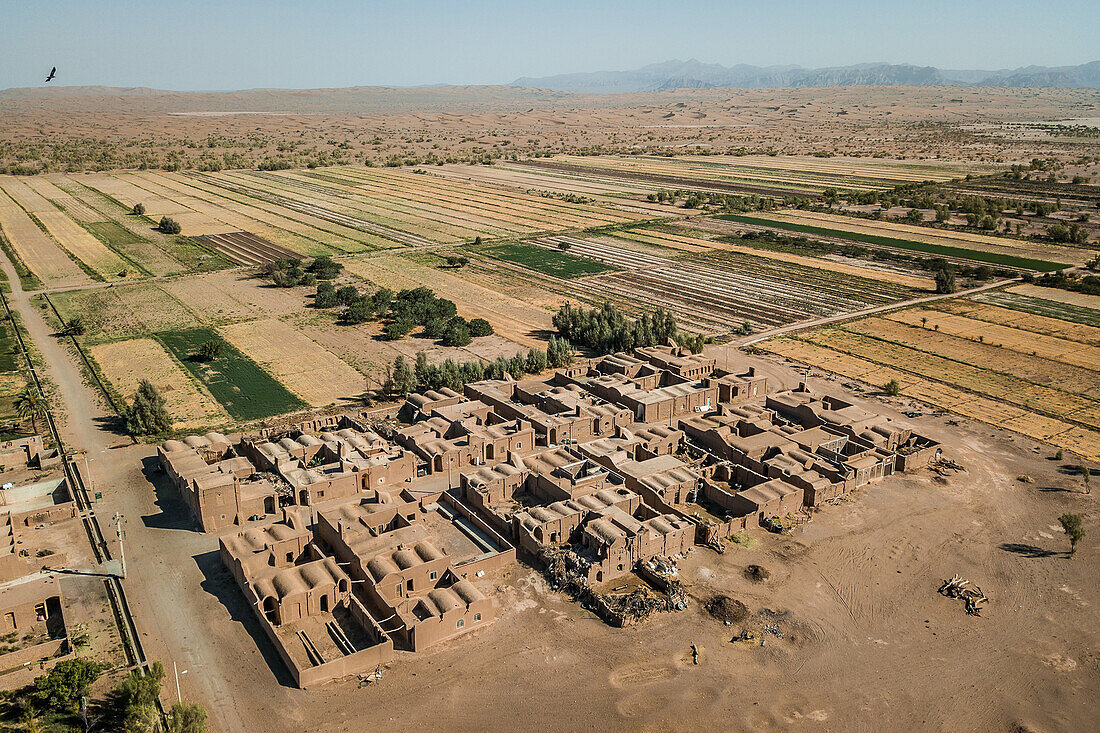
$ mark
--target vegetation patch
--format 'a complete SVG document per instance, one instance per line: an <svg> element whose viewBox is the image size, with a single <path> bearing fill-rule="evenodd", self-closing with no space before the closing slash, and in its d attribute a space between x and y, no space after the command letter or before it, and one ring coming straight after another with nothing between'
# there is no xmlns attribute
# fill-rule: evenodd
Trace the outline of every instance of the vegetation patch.
<svg viewBox="0 0 1100 733"><path fill-rule="evenodd" d="M607 264L534 245L518 243L503 243L488 245L473 245L466 247L472 251L497 259L514 263L535 271L556 277L568 279L618 270Z"/></svg>
<svg viewBox="0 0 1100 733"><path fill-rule="evenodd" d="M194 356L204 344L219 337L209 329L201 328L160 333L155 337L199 380L236 420L252 420L285 413L304 408L306 404L231 344L226 344L219 355L207 361L198 361Z"/></svg>
<svg viewBox="0 0 1100 733"><path fill-rule="evenodd" d="M1070 265L999 253L974 250L969 249L860 233L735 214L722 214L718 218L735 222L769 227L815 235L833 237L875 245L912 250L988 263L1047 272L1063 269Z"/></svg>
<svg viewBox="0 0 1100 733"><path fill-rule="evenodd" d="M130 230L113 221L103 221L105 222L84 223L83 226L98 239L109 246L116 246L142 243L146 241Z"/></svg>

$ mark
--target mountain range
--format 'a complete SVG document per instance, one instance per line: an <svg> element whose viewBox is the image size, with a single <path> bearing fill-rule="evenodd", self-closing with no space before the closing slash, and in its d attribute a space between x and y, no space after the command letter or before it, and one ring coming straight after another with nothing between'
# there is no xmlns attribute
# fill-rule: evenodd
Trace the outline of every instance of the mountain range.
<svg viewBox="0 0 1100 733"><path fill-rule="evenodd" d="M951 70L902 64L872 63L812 69L795 66L773 66L763 67L740 64L729 67L692 60L673 60L627 71L605 71L565 74L545 77L520 77L510 85L570 92L597 94L651 92L685 88L763 88L885 85L930 86L984 86L1086 88L1100 88L1100 61L1073 66L1054 67L1032 66L992 71L980 70Z"/></svg>

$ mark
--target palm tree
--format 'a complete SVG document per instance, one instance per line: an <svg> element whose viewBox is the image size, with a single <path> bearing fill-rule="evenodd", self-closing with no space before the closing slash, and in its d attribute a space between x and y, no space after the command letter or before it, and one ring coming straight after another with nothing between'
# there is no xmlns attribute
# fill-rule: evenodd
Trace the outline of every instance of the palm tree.
<svg viewBox="0 0 1100 733"><path fill-rule="evenodd" d="M41 416L45 413L46 407L45 400L35 387L29 384L17 395L13 405L20 417L31 420L33 433L37 433L37 418Z"/></svg>

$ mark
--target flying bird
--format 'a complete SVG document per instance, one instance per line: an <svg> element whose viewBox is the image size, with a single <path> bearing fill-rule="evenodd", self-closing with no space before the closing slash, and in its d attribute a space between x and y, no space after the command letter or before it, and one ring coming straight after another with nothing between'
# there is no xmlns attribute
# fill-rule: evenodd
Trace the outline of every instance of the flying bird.
<svg viewBox="0 0 1100 733"><path fill-rule="evenodd" d="M46 80L44 81L47 82L47 83L54 79L56 75L56 67L52 67Z"/></svg>

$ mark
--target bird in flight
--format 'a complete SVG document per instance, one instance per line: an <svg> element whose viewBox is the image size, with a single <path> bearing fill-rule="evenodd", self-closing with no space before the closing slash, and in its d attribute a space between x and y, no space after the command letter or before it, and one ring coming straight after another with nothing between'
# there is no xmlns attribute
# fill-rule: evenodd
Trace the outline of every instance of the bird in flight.
<svg viewBox="0 0 1100 733"><path fill-rule="evenodd" d="M52 67L46 80L45 80L47 83L54 79L56 75L56 67Z"/></svg>

